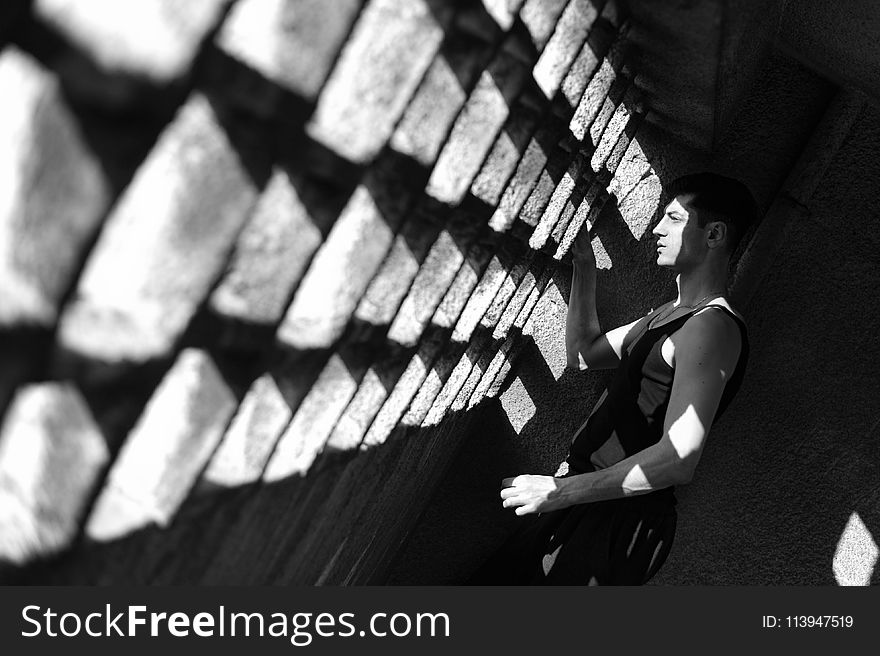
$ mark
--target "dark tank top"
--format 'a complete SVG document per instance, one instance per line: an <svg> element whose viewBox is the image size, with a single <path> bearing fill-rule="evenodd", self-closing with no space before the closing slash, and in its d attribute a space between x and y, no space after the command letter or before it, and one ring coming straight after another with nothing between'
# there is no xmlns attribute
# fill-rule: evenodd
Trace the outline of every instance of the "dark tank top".
<svg viewBox="0 0 880 656"><path fill-rule="evenodd" d="M605 397L574 437L568 458L568 476L596 470L591 455L616 433L622 452L620 459L630 456L656 443L661 439L675 371L661 356L661 347L665 340L683 326L685 322L697 312L707 308L719 308L733 318L740 327L742 343L741 352L735 369L726 383L713 422L719 418L733 398L741 384L749 352L746 327L743 321L724 306L708 304L696 308L667 323L650 328L650 321L657 316L661 308L649 314L641 325L640 334L635 337L622 355L621 361L610 383ZM672 487L643 496L672 496Z"/></svg>

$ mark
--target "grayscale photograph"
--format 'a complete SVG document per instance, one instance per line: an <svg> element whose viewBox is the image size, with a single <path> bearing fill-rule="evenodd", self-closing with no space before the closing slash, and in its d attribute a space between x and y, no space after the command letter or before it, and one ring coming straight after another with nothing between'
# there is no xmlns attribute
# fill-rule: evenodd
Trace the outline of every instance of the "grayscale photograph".
<svg viewBox="0 0 880 656"><path fill-rule="evenodd" d="M0 583L4 586L871 586L880 582L880 241L875 194L880 180L880 3L861 0L4 0L0 9Z"/></svg>

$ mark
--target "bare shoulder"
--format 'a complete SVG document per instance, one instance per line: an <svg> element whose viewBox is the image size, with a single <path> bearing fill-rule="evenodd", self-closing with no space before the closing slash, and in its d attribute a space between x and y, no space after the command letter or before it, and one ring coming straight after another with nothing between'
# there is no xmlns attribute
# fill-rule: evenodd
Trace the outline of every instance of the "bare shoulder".
<svg viewBox="0 0 880 656"><path fill-rule="evenodd" d="M723 361L730 362L738 359L742 346L742 336L740 327L731 314L741 319L741 315L733 309L725 299L716 299L712 304L723 305L730 313L718 307L708 306L699 310L682 327L676 334L677 339L676 352L679 359L687 354L702 360Z"/></svg>
<svg viewBox="0 0 880 656"><path fill-rule="evenodd" d="M736 324L732 317L723 310L719 309L718 305L724 308L743 322L745 324L745 320L741 313L735 308L732 305L728 299L724 297L719 297L714 299L707 305L696 312L694 316L698 316L706 314L711 315L720 315L728 318L730 323Z"/></svg>

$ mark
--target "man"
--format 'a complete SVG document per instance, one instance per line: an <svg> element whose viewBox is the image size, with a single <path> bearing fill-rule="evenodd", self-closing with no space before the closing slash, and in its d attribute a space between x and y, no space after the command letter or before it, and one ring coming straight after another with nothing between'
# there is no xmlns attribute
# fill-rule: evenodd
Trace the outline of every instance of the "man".
<svg viewBox="0 0 880 656"><path fill-rule="evenodd" d="M573 275L566 327L567 364L580 370L616 368L615 376L582 427L575 434L568 457L555 476L521 475L502 481L502 504L519 515L540 514L524 538L527 554L515 582L558 584L642 584L653 576L668 554L676 524L674 486L691 480L712 424L728 404L740 385L748 352L745 324L727 299L726 280L730 257L755 215L754 201L745 186L736 180L704 172L677 179L669 188L673 198L653 232L657 240L657 264L677 272L678 297L637 320L603 334L595 307L596 267L590 239L585 229L572 247Z"/></svg>

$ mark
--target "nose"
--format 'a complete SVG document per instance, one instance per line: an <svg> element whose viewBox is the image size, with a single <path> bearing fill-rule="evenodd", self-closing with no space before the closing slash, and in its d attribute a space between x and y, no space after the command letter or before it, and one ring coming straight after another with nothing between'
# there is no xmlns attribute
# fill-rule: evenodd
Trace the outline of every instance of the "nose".
<svg viewBox="0 0 880 656"><path fill-rule="evenodd" d="M652 230L652 234L656 236L662 236L663 232L661 229L662 223L663 225L663 220L661 219L655 226Z"/></svg>

